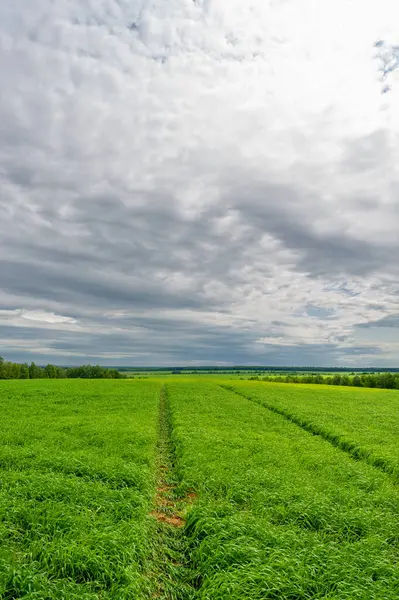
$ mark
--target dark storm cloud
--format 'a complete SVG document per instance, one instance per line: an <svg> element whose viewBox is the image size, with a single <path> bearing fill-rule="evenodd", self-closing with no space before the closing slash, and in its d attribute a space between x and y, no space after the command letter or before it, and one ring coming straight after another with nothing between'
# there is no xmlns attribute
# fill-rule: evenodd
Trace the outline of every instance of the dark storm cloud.
<svg viewBox="0 0 399 600"><path fill-rule="evenodd" d="M250 364L266 364L281 366L289 364L299 366L307 365L322 366L333 364L339 355L338 348L330 345L318 345L277 347L271 344L257 344L256 353L250 345L255 339L254 335L244 335L240 332L227 331L222 328L191 330L189 326L185 327L182 335L172 338L175 332L174 328L170 326L161 331L156 330L150 334L142 332L134 334L127 331L116 334L88 334L84 336L68 332L57 332L56 338L53 331L33 330L19 328L8 328L0 327L1 338L14 337L17 346L19 340L32 339L32 345L39 344L46 349L39 354L35 351L25 350L27 360L34 359L43 364L56 356L57 361L66 364L74 364L80 362L79 356L89 357L93 362L101 362L105 364L125 364L124 356L131 356L130 364L153 364L154 357L157 364L173 365L194 364L215 364L220 363L233 365ZM20 351L11 350L9 358L18 358ZM364 348L354 348L354 354L363 354ZM189 361L183 357L190 346L190 356ZM367 348L367 354L374 354L373 349ZM243 348L247 349L243 362ZM73 348L74 355L69 354ZM100 358L104 353L106 358ZM66 357L60 360L60 356Z"/></svg>
<svg viewBox="0 0 399 600"><path fill-rule="evenodd" d="M303 211L303 207L308 205L306 196L292 187L281 184L266 184L255 186L250 185L244 190L234 190L233 206L238 209L244 222L248 222L253 229L252 236L267 232L281 241L285 246L298 254L297 268L313 277L338 274L366 276L388 266L396 270L396 262L392 244L385 243L383 238L377 241L357 239L345 232L319 231L314 221L314 215ZM319 210L323 216L323 206L319 207ZM318 204L317 199L313 199L314 204ZM399 251L399 241L395 246Z"/></svg>
<svg viewBox="0 0 399 600"><path fill-rule="evenodd" d="M132 309L136 307L171 308L195 308L200 309L202 304L199 296L193 297L180 295L141 280L129 283L122 277L114 281L109 281L105 278L101 278L98 273L92 274L87 270L82 270L79 274L70 272L66 265L53 266L47 267L35 264L22 264L14 262L3 261L0 265L0 275L3 289L16 295L40 296L57 301L70 302L77 302L80 297L86 298L87 303L91 304L95 300L96 306L128 306Z"/></svg>

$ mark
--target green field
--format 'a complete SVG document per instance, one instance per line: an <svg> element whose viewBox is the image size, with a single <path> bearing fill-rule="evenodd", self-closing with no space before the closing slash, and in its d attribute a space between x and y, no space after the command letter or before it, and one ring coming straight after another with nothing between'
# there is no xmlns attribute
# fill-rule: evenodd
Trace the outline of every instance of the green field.
<svg viewBox="0 0 399 600"><path fill-rule="evenodd" d="M0 491L0 597L8 600L20 598L120 599L148 597L152 584L146 572L150 556L148 541L152 534L152 524L147 515L152 502L155 476L154 463L160 386L153 382L126 386L121 382L105 381L23 381L1 382L0 399L2 427L0 445L1 486Z"/></svg>
<svg viewBox="0 0 399 600"><path fill-rule="evenodd" d="M345 387L320 386L316 389L310 385L264 384L240 383L231 388L248 398L276 411L314 434L318 434L356 457L364 459L376 466L399 477L399 425L398 412L399 392L395 390L381 390L366 388L349 389Z"/></svg>
<svg viewBox="0 0 399 600"><path fill-rule="evenodd" d="M397 600L399 596L399 490L397 477L399 458L399 391L247 382L220 377L160 377L112 381L48 380L0 382L1 433L0 444L0 599L35 599L140 600L158 598L166 600L277 599L290 600L321 599Z"/></svg>

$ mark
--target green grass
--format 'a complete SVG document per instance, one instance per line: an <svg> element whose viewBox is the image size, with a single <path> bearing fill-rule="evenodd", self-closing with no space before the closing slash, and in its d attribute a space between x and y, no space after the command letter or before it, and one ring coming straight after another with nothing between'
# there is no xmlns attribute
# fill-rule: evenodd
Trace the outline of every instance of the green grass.
<svg viewBox="0 0 399 600"><path fill-rule="evenodd" d="M387 390L322 386L262 383L250 382L232 384L232 388L245 396L284 414L288 418L312 432L321 435L336 445L358 458L366 460L375 466L392 474L395 478L399 480L399 390Z"/></svg>
<svg viewBox="0 0 399 600"><path fill-rule="evenodd" d="M166 396L160 396L162 377L116 381L61 380L9 381L0 383L1 434L0 439L0 600L142 600L161 597L165 600L396 600L399 596L399 489L395 475L398 462L398 392L235 381L230 376L199 376L164 376ZM184 528L170 529L151 515L155 508L188 515ZM172 503L163 506L155 488L166 484ZM359 461L350 456L359 447Z"/></svg>
<svg viewBox="0 0 399 600"><path fill-rule="evenodd" d="M195 574L196 598L205 600L238 599L282 599L287 600L322 599L393 600L399 597L398 549L399 545L398 522L399 490L388 475L361 461L354 461L350 456L319 437L313 436L288 420L254 403L210 383L170 382L167 386L171 406L177 462L176 469L182 489L195 488L200 498L190 513L185 532L189 542L189 559Z"/></svg>
<svg viewBox="0 0 399 600"><path fill-rule="evenodd" d="M153 586L149 572L154 524L148 513L153 502L155 479L155 447L157 432L159 384L152 382L78 381L2 381L0 388L0 406L2 418L0 445L0 596L3 600L20 599L87 599L119 600L150 597Z"/></svg>

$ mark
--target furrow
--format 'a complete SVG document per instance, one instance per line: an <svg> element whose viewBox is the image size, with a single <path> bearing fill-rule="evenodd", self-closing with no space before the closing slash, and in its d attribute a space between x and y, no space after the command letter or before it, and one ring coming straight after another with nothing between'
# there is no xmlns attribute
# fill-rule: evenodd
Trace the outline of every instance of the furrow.
<svg viewBox="0 0 399 600"><path fill-rule="evenodd" d="M220 384L221 387L237 395L261 406L268 410L277 414L311 434L320 437L338 449L346 453L354 459L363 461L375 468L393 477L395 482L398 480L398 473L397 469L394 465L380 457L375 456L373 453L363 448L355 443L340 436L329 432L315 424L292 413L284 409L273 406L266 401L248 396L231 386Z"/></svg>
<svg viewBox="0 0 399 600"><path fill-rule="evenodd" d="M150 514L156 521L156 538L154 562L155 589L152 597L164 600L188 600L193 597L193 590L190 585L190 568L186 563L185 540L184 533L185 515L188 499L179 497L175 469L175 455L172 440L173 429L170 412L169 401L165 387L162 387L160 396L159 419L159 429L157 449L157 462L158 476L154 507Z"/></svg>

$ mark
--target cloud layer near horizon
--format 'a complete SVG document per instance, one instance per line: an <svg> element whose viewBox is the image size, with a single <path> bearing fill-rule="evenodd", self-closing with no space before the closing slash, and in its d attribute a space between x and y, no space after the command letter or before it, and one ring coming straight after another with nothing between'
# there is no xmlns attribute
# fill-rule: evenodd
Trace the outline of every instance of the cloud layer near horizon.
<svg viewBox="0 0 399 600"><path fill-rule="evenodd" d="M393 0L367 5L361 0L316 3L311 0L140 0L67 1L17 0L0 6L0 210L0 353L10 359L76 363L88 360L105 364L199 364L394 365L399 361L399 307L399 205L398 200L399 116L394 70L389 73L390 93L381 95L375 40L399 41L399 32L394 30L399 8Z"/></svg>

